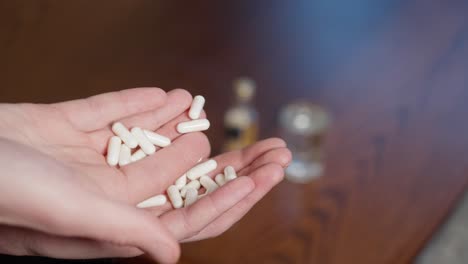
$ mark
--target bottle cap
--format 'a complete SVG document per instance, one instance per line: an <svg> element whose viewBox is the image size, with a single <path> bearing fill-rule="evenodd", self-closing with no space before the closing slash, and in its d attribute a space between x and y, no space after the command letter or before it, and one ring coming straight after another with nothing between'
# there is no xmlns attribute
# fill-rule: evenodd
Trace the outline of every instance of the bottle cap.
<svg viewBox="0 0 468 264"><path fill-rule="evenodd" d="M245 77L242 77L235 80L234 81L234 90L236 95L239 99L240 100L244 102L248 101L252 99L255 93L256 87L255 81L249 78Z"/></svg>

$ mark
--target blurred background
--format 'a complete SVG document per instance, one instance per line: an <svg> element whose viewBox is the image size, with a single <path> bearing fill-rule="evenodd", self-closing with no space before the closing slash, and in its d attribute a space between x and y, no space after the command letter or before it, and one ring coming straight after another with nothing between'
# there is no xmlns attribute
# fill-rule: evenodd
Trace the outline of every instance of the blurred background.
<svg viewBox="0 0 468 264"><path fill-rule="evenodd" d="M295 162L288 172L288 179L277 187L241 221L219 238L184 245L181 263L370 263L467 263L468 211L463 196L468 180L468 2L461 0L298 0L218 1L82 0L78 1L28 0L11 1L0 0L0 101L48 103L79 98L132 87L155 86L165 89L183 88L207 98L206 110L213 126L207 132L215 153L270 136L284 136L294 151ZM144 257L127 260L106 260L99 262L128 263L149 263ZM48 259L21 258L33 262L56 262Z"/></svg>

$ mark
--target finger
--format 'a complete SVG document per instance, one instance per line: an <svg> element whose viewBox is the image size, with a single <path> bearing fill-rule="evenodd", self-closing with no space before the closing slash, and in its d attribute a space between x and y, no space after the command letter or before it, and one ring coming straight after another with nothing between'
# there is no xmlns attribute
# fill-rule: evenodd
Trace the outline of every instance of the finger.
<svg viewBox="0 0 468 264"><path fill-rule="evenodd" d="M291 161L292 157L290 150L284 147L279 148L273 149L265 153L259 157L253 162L248 166L237 172L238 175L247 175L252 171L260 167L269 163L275 163L285 168L288 166Z"/></svg>
<svg viewBox="0 0 468 264"><path fill-rule="evenodd" d="M194 165L201 158L207 157L209 154L201 155L193 155L191 161L181 169L181 166L169 166L168 170L177 171L172 177L154 177L147 172L154 171L161 171L160 164L167 166L171 163L170 157L175 154L170 154L168 162L162 163L158 155L160 155L170 147L179 141L177 139L172 145L155 153L155 154L140 161L122 168L125 174L130 173L140 178L133 182L134 186L129 188L129 192L131 196L130 200L135 203L138 203L157 194L161 193L179 177ZM235 167L236 171L248 166L260 156L272 149L283 147L287 144L282 140L277 138L272 138L260 141L242 150L234 151L223 154L213 158L219 163L217 169L209 174L212 176L223 171L226 166L230 165ZM168 205L152 209L156 215L161 214L171 209L171 206ZM171 126L168 126L166 131L170 134ZM131 177L128 177L129 186L131 186ZM144 162L144 168L138 165ZM192 134L187 134L179 138L179 139ZM185 149L193 149L193 147L185 147ZM137 172L127 172L130 169ZM151 158L154 161L146 161ZM178 144L185 144L182 141ZM172 133L176 134L175 129ZM195 157L195 163L193 159Z"/></svg>
<svg viewBox="0 0 468 264"><path fill-rule="evenodd" d="M135 247L147 253L153 258L161 262L176 262L180 254L180 249L178 243L169 231L161 224L159 220L150 214L133 206L108 200L89 192L84 191L78 188L74 189L69 187L74 183L67 184L63 183L60 194L51 192L41 195L41 200L34 203L49 204L54 206L39 206L21 214L30 223L23 226L51 234L60 236L84 238L111 243L118 246L126 246ZM37 217L38 215L48 217Z"/></svg>
<svg viewBox="0 0 468 264"><path fill-rule="evenodd" d="M53 258L68 259L87 259L104 258L127 257L133 257L141 255L143 252L136 248L124 246L119 246L108 243L88 239L57 236L48 234L34 230L9 226L0 226L0 248L2 253L10 255L21 256L45 256Z"/></svg>
<svg viewBox="0 0 468 264"><path fill-rule="evenodd" d="M167 99L165 105L161 108L146 112L141 114L128 117L121 120L122 123L130 127L137 126L150 130L154 130L160 127L164 124L175 118L183 113L187 114L186 112L189 108L192 102L192 95L188 91L181 89L175 89L167 93Z"/></svg>
<svg viewBox="0 0 468 264"><path fill-rule="evenodd" d="M202 198L190 206L185 208L169 211L160 217L161 220L177 239L181 240L195 235L201 230L225 212L234 206L251 192L255 187L254 182L248 177L240 177L219 188L214 192Z"/></svg>
<svg viewBox="0 0 468 264"><path fill-rule="evenodd" d="M278 164L285 164L289 163L288 159L290 159L290 151L281 146L287 145L283 140L275 138L271 138L256 143L242 150L225 153L213 158L217 161L218 164L217 169L208 175L213 176L219 173L223 173L224 168L229 165L236 167L236 171L246 168L251 168L251 162L257 167L268 162L278 162ZM173 209L169 204L151 209L152 213L155 215L159 215ZM280 149L282 151L276 151L273 153L268 153L276 149ZM239 175L246 175L248 174L238 174ZM150 197L148 193L148 198ZM274 159L269 160L270 158Z"/></svg>
<svg viewBox="0 0 468 264"><path fill-rule="evenodd" d="M154 154L134 163L124 166L121 170L127 176L129 199L136 204L150 197L163 192L178 178L197 163L199 159L209 156L210 150L210 145L206 136L203 133L197 132L182 135L169 146L158 151Z"/></svg>
<svg viewBox="0 0 468 264"><path fill-rule="evenodd" d="M122 119L118 120L128 128L139 127L149 130L155 130L178 116L185 113L190 106L193 97L186 90L176 89L167 93L167 97L164 105L156 109L126 117ZM94 148L101 153L105 152L109 138L114 135L109 126L97 131L91 132L90 137Z"/></svg>
<svg viewBox="0 0 468 264"><path fill-rule="evenodd" d="M282 181L284 174L283 169L279 164L269 163L253 171L250 176L255 183L255 190L250 193L249 195L211 223L197 234L189 238L182 241L183 242L197 241L200 240L218 236L224 232L241 219L248 211L278 183Z"/></svg>
<svg viewBox="0 0 468 264"><path fill-rule="evenodd" d="M175 263L180 255L180 249L177 241L169 231L162 225L158 219L143 211L133 207L98 198L99 197L92 198L91 195L82 198L82 205L85 203L89 217L84 216L81 208L69 205L64 208L58 208L61 214L68 216L52 223L55 225L54 230L60 230L59 235L83 237L105 242L109 242L116 245L136 247L147 253L156 260L166 263Z"/></svg>
<svg viewBox="0 0 468 264"><path fill-rule="evenodd" d="M54 159L50 159L42 153L15 143L4 141L2 145L3 150L9 151L12 160L24 158L24 152L28 153L30 161L26 167L0 161L0 165L7 170L16 169L18 174L14 181L8 183L8 188L1 188L3 198L0 202L2 209L0 213L0 223L34 229L47 233L62 236L86 238L112 243L118 245L136 247L150 254L153 258L162 262L176 262L180 254L180 248L178 243L169 231L162 225L158 219L143 210L139 210L133 206L106 199L96 193L102 193L102 190L96 190L96 186L88 182L67 167L64 167ZM30 178L29 171L34 171L41 175L41 179ZM22 190L20 194L27 194L28 199L18 199L18 190ZM47 182L47 186L43 186L33 181Z"/></svg>
<svg viewBox="0 0 468 264"><path fill-rule="evenodd" d="M135 88L125 90L101 94L84 99L80 99L71 101L54 104L52 105L60 110L65 115L75 128L84 131L92 131L102 128L115 120L146 111L157 108L165 103L166 98L166 94L162 89L156 88Z"/></svg>
<svg viewBox="0 0 468 264"><path fill-rule="evenodd" d="M259 157L265 153L273 149L284 147L287 145L282 139L276 138L270 138L258 142L245 148L241 150L233 151L222 154L217 156L213 158L217 161L217 169L210 173L208 175L213 176L219 173L223 173L224 168L227 166L233 166L236 171L239 171L244 168L248 166L253 162Z"/></svg>
<svg viewBox="0 0 468 264"><path fill-rule="evenodd" d="M285 168L290 163L291 159L291 152L286 148L277 148L266 152L256 159L252 164L237 172L238 175L249 175L253 171L260 167L270 163L275 163ZM172 207L170 203L166 203L166 204L162 206L154 207L147 209L154 215L158 216L166 212L171 211Z"/></svg>

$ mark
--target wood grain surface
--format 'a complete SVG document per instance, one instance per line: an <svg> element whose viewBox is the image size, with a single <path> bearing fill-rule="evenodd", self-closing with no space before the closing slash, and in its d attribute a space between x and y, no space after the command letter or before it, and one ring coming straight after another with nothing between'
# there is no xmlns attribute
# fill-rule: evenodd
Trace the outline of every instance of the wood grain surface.
<svg viewBox="0 0 468 264"><path fill-rule="evenodd" d="M213 125L208 133L216 153L221 147L223 134L222 116L230 101L231 79L243 75L252 76L258 83L257 107L260 113L262 138L277 134L277 114L281 106L298 98L321 104L330 111L333 121L326 143L326 175L311 184L301 185L284 182L259 203L245 218L220 237L183 246L182 263L341 263L410 263L451 210L466 187L468 180L468 63L468 2L460 0L419 0L397 1L384 0L328 1L324 0L276 1L90 1L0 1L0 98L2 102L53 102L136 86L157 86L168 90L179 87L207 97L207 110ZM144 257L120 262L147 263Z"/></svg>

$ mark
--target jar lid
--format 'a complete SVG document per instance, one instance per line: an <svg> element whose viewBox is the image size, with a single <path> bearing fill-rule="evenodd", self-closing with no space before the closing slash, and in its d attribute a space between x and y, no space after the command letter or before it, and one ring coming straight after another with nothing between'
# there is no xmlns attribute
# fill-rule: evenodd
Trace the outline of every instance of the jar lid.
<svg viewBox="0 0 468 264"><path fill-rule="evenodd" d="M305 136L320 133L327 129L330 121L329 115L325 109L320 106L316 105L306 102L297 101L289 104L282 108L280 115L280 124L282 128L294 134L303 135Z"/></svg>

